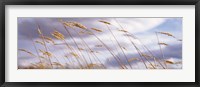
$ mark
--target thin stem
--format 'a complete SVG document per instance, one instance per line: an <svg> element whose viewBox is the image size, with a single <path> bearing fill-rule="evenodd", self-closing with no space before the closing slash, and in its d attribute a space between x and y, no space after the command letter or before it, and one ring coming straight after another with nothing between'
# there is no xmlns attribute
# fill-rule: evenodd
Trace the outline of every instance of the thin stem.
<svg viewBox="0 0 200 87"><path fill-rule="evenodd" d="M92 35L94 35L105 47L111 54L115 59L121 67L122 69L124 69L124 67L127 69L127 67L126 66L124 66L124 64L121 63L119 57L115 56L109 48L109 47L107 47L107 45L103 41L101 41L101 39L97 37L94 33ZM123 67L124 66L124 67Z"/></svg>
<svg viewBox="0 0 200 87"><path fill-rule="evenodd" d="M160 40L159 40L157 32L155 32L157 39L160 50L162 57L162 59L166 58L164 57L164 53L163 53L161 45L159 44L160 42ZM166 66L167 69L167 66L164 60L164 63Z"/></svg>
<svg viewBox="0 0 200 87"><path fill-rule="evenodd" d="M46 41L45 43L44 38L42 31L41 33L42 41L43 41L46 52L48 52L46 45ZM47 54L47 57L49 60L51 66L53 69L53 65L51 60ZM40 29L40 26L38 24L38 29Z"/></svg>
<svg viewBox="0 0 200 87"><path fill-rule="evenodd" d="M130 63L129 64L128 59L123 49L122 48L121 44L120 44L111 30L107 24L106 25L107 27L110 32L114 38L117 44L121 50L127 62L131 69L132 69L132 67Z"/></svg>
<svg viewBox="0 0 200 87"><path fill-rule="evenodd" d="M140 58L147 69L148 69L148 68L145 62L142 58L142 56L138 50L139 50L135 44L131 39L131 38L127 36L127 37L131 43L137 51L140 57ZM116 21L119 26L120 24L121 29L123 29L124 31L124 29L119 22L115 19L115 21ZM126 32L126 34L127 34L127 33Z"/></svg>
<svg viewBox="0 0 200 87"><path fill-rule="evenodd" d="M73 29L78 35L79 37L85 45L91 52L92 50L85 41L80 35L81 34L79 34ZM104 65L99 59L96 55L96 54L92 52L93 56L102 64L105 69L106 67ZM90 58L90 60L91 60L91 59Z"/></svg>
<svg viewBox="0 0 200 87"><path fill-rule="evenodd" d="M68 34L69 34L70 38L72 38L73 41L77 47L77 48L79 48L80 48L72 36L68 29L64 26L65 29ZM87 66L89 65L86 59L85 58L85 57L82 52L83 51L81 51L78 49L79 52L80 52ZM91 60L91 62L92 62L92 61ZM89 67L88 66L88 68L89 68Z"/></svg>
<svg viewBox="0 0 200 87"><path fill-rule="evenodd" d="M62 39L67 47L69 50L70 48L70 51L77 54L77 55L79 54L75 52L77 51L73 51L75 50L71 47L70 46L65 39L66 38ZM75 56L75 60L76 59L78 63L82 70L84 68L81 63L78 59L79 58ZM58 31L55 27L54 29Z"/></svg>

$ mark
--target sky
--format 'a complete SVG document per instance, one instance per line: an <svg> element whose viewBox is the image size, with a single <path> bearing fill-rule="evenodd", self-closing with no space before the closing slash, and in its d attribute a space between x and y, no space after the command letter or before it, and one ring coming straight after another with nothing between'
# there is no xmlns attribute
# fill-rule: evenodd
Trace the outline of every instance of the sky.
<svg viewBox="0 0 200 87"><path fill-rule="evenodd" d="M92 61L100 61L110 69L116 69L120 67L116 60L114 56L118 56L123 63L128 66L128 63L125 57L129 59L134 58L139 58L138 52L134 46L132 45L131 40L139 48L141 52L148 54L148 50L143 48L144 44L156 57L162 58L162 53L163 51L164 58L162 59L173 61L182 61L182 41L177 41L182 39L182 18L44 18L18 17L18 49L26 49L34 54L38 54L34 47L33 41L41 40L37 30L39 25L42 32L44 36L52 37L56 44L56 46L51 44L47 44L49 50L56 58L50 59L53 61L58 61L63 64L66 64L67 61L76 61L72 59L72 60L64 58L66 55L70 58L74 56L69 54L69 50L67 50L65 42L57 39L50 34L56 30L65 35L65 41L71 46L75 48L82 48L88 51L90 47L94 51L99 60L93 58ZM77 22L82 24L92 31L107 47L109 47L110 51L104 47L97 47L97 45L103 45L98 39L93 36L95 35L83 34L79 35L76 33L84 30L77 28L72 29L67 27L71 35L73 39L69 35L66 31L62 23L59 22L58 19L62 19L62 21L73 22ZM32 56L24 52L18 51L18 66L28 66L33 63L37 63L39 61L37 57ZM143 69L145 68L144 64L140 61L133 61L131 64L135 70L139 67ZM86 51L82 51L82 58L85 57L87 62L92 63L89 58L93 55L88 55ZM126 37L127 33L121 32L122 28L127 31L129 35L133 35L138 38L132 38L130 39ZM155 32L167 32L173 35L175 38L165 35L157 33L157 37ZM158 41L167 44L167 46L161 46L162 51L161 53ZM41 45L36 43L36 49L46 49ZM181 65L169 65L170 68L181 68ZM107 25L103 23L99 22L99 20L103 20L111 23L111 25ZM102 30L102 32L97 32L90 29L95 28ZM75 52L81 54L77 49L74 49ZM89 47L89 48L83 43L83 39ZM70 68L75 68L76 65L70 66ZM73 38L77 43L75 44ZM39 53L41 55L43 54Z"/></svg>

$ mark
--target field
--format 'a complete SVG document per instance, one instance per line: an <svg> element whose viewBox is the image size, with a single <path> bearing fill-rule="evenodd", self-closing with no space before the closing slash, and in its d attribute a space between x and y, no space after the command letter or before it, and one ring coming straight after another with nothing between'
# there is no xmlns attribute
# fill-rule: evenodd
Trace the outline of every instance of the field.
<svg viewBox="0 0 200 87"><path fill-rule="evenodd" d="M37 17L33 18L29 17L19 17L18 20L18 69L182 69L182 18L66 18L43 18Z"/></svg>

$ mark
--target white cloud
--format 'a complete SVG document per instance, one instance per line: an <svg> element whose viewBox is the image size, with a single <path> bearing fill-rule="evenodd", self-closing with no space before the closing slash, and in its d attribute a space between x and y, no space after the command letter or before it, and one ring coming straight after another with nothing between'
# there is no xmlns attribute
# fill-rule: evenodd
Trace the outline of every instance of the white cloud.
<svg viewBox="0 0 200 87"><path fill-rule="evenodd" d="M116 18L116 20L118 20L123 27L123 28L132 33L135 33L144 32L153 28L161 24L166 21L167 18ZM111 23L117 26L119 26L116 22L115 20L110 21L113 22Z"/></svg>

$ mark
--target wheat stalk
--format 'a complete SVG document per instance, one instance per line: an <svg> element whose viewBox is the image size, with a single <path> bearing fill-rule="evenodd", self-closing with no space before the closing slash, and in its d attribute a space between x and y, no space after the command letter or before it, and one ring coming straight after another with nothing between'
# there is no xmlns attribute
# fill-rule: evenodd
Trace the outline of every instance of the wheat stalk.
<svg viewBox="0 0 200 87"><path fill-rule="evenodd" d="M34 42L41 44L42 45L44 45L44 43L40 41L37 40L37 41Z"/></svg>
<svg viewBox="0 0 200 87"><path fill-rule="evenodd" d="M161 42L157 44L167 46L169 45L165 43L161 43Z"/></svg>
<svg viewBox="0 0 200 87"><path fill-rule="evenodd" d="M117 44L121 50L127 62L131 69L132 69L132 67L130 63L129 64L128 59L121 45L118 41L113 33L107 24L108 23L105 23L108 29L114 38ZM109 25L110 25L110 24L109 23Z"/></svg>
<svg viewBox="0 0 200 87"><path fill-rule="evenodd" d="M108 22L103 20L98 21L100 22L108 25L110 25L112 24Z"/></svg>
<svg viewBox="0 0 200 87"><path fill-rule="evenodd" d="M42 41L43 41L46 52L47 52L47 48L44 38L44 36L41 30L40 31L40 26L38 24L38 32L40 36L41 34ZM53 68L53 66L50 58L49 57L48 55L47 57L52 68Z"/></svg>
<svg viewBox="0 0 200 87"><path fill-rule="evenodd" d="M79 35L80 34L75 31L73 28L74 32L76 32L80 39L81 39L84 44L87 46L87 48L89 48L90 51L92 51L91 48L87 45L87 43L83 40L83 38ZM94 53L93 54L101 64L101 65L103 65L104 68L107 68L103 64ZM89 57L90 61L92 63L92 61L87 51L88 57ZM70 34L69 31L67 29L64 25L65 29ZM85 26L79 23L80 25ZM85 27L86 28L86 27ZM85 29L86 30L86 29ZM91 34L91 33L90 34ZM71 36L71 35L70 35Z"/></svg>
<svg viewBox="0 0 200 87"><path fill-rule="evenodd" d="M36 56L34 54L27 50L23 49L19 49L17 50L25 52L32 56Z"/></svg>
<svg viewBox="0 0 200 87"><path fill-rule="evenodd" d="M133 41L131 40L131 38L128 36L125 35L130 41L132 45L134 46L138 53L139 54L140 58L145 66L148 69L147 65L142 57L141 53L142 54ZM116 22L117 22L117 24L121 27L122 30L126 31L126 30L124 30L124 28L122 27L122 25L115 19ZM152 67L154 67L153 64L152 64L148 61L152 65ZM126 34L128 34L128 32L125 32ZM146 57L145 58L146 58ZM146 59L147 60L147 59Z"/></svg>
<svg viewBox="0 0 200 87"><path fill-rule="evenodd" d="M138 60L138 58L132 58L128 59L128 62L130 62Z"/></svg>
<svg viewBox="0 0 200 87"><path fill-rule="evenodd" d="M96 31L99 32L104 32L102 30L95 28L91 28L91 29Z"/></svg>
<svg viewBox="0 0 200 87"><path fill-rule="evenodd" d="M162 56L162 59L166 58L164 56L164 55L161 45L159 44L160 51ZM158 43L160 43L160 42L157 32L155 32L157 39ZM163 32L159 32L162 34L165 34L169 36L171 36L171 34ZM167 69L167 67L166 63L164 63L166 67Z"/></svg>

